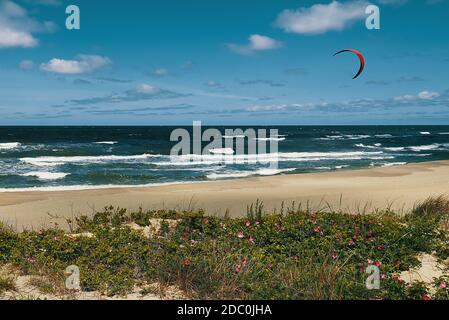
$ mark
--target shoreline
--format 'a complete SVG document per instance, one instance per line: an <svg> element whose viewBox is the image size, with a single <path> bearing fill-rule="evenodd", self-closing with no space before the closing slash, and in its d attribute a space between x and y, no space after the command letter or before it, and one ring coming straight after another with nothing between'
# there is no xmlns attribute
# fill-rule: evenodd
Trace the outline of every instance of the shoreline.
<svg viewBox="0 0 449 320"><path fill-rule="evenodd" d="M49 226L56 222L64 224L63 218L72 218L78 215L90 214L110 205L136 211L140 206L145 210L166 208L184 210L201 208L211 215L245 216L247 206L259 199L264 202L265 207L268 211L279 210L284 202L285 207L291 206L292 202L318 210L328 208L357 213L363 213L377 209L384 209L388 207L400 211L408 210L417 202L431 196L449 193L449 161L433 161L396 166L314 173L292 174L269 176L258 176L224 180L142 186L120 186L108 188L95 188L83 190L0 192L0 220L20 230L24 228L37 228Z"/></svg>

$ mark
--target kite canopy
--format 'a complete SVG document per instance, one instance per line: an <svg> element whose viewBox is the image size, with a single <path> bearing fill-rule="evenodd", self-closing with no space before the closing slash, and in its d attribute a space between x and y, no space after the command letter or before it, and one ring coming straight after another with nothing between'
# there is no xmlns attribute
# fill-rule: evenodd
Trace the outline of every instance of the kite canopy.
<svg viewBox="0 0 449 320"><path fill-rule="evenodd" d="M357 55L360 61L360 67L357 73L353 78L354 79L355 79L360 76L360 75L363 71L365 66L365 60L363 56L359 51L352 49L344 49L334 54L334 56L338 55L345 52L351 52Z"/></svg>

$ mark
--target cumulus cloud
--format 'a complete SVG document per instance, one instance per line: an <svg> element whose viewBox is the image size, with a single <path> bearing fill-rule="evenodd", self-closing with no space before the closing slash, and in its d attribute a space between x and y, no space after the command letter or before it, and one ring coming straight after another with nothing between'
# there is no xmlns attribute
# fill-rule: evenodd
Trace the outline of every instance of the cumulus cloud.
<svg viewBox="0 0 449 320"><path fill-rule="evenodd" d="M36 47L40 41L32 34L43 32L50 32L54 30L56 26L51 22L47 21L43 22L39 22L29 16L27 10L11 1L0 1L0 48L15 48L13 47L29 48Z"/></svg>
<svg viewBox="0 0 449 320"><path fill-rule="evenodd" d="M67 60L55 58L46 63L42 63L40 66L40 69L47 72L61 74L65 74L69 75L78 74L90 73L96 70L104 67L112 63L109 58L96 55L86 55L82 54L78 55L76 60Z"/></svg>
<svg viewBox="0 0 449 320"><path fill-rule="evenodd" d="M261 51L272 50L277 49L282 47L282 42L281 42L269 37L257 34L252 34L248 39L248 44L243 45L237 44L227 44L228 48L232 51L236 53L244 55L248 55L252 54L256 51Z"/></svg>
<svg viewBox="0 0 449 320"><path fill-rule="evenodd" d="M279 14L275 22L275 26L283 29L284 31L289 32L303 34L321 34L330 31L341 31L354 22L366 18L365 11L368 3L364 1L357 1L341 3L337 1L333 1L328 4L316 4L308 8L304 7L294 10L285 10Z"/></svg>

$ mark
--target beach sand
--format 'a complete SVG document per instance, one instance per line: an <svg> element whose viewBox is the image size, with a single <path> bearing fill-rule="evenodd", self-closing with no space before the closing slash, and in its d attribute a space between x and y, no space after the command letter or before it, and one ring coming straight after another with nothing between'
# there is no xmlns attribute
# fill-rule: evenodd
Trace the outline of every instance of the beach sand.
<svg viewBox="0 0 449 320"><path fill-rule="evenodd" d="M140 207L144 209L183 209L204 208L209 215L222 215L228 212L230 216L242 216L246 214L247 206L259 199L264 202L266 210L279 209L284 201L286 207L291 205L293 201L297 204L301 203L304 209L308 204L314 211L330 207L356 213L369 212L376 208L383 209L390 207L400 211L410 209L417 202L431 196L449 193L449 161L439 161L400 166L331 172L260 177L210 182L159 186L70 191L33 191L0 193L0 220L18 229L47 227L56 222L65 228L65 221L56 217L70 218L83 214L90 214L109 205L134 210Z"/></svg>

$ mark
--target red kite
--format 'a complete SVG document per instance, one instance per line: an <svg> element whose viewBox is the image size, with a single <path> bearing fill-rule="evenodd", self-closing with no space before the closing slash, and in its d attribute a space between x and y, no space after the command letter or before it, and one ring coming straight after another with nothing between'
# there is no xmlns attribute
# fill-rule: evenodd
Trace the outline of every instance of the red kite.
<svg viewBox="0 0 449 320"><path fill-rule="evenodd" d="M344 52L351 52L357 55L360 60L360 66L359 70L355 76L352 78L355 79L360 76L360 75L363 71L365 66L365 60L363 56L359 51L352 49L344 49L346 50L342 50L334 54L334 56L335 56Z"/></svg>

